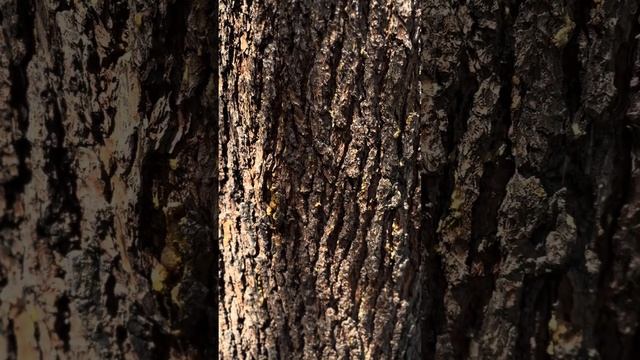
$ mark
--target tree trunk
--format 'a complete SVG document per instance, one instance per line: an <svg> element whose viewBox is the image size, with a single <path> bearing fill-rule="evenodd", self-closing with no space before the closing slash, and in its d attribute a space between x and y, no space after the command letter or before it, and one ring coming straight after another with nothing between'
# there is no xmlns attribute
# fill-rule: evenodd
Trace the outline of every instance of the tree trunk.
<svg viewBox="0 0 640 360"><path fill-rule="evenodd" d="M573 358L630 359L640 351L640 146L640 57L637 1L419 1L377 2L221 1L220 10L209 0L0 0L0 357L12 359L55 358L212 358L219 349L221 358L438 358ZM216 315L216 232L219 236L221 293ZM216 14L220 31L220 82L215 59Z"/></svg>
<svg viewBox="0 0 640 360"><path fill-rule="evenodd" d="M112 358L139 359L212 357L216 350L214 231L216 202L215 119L215 5L209 0L57 0L0 0L0 357L12 359L105 359Z"/></svg>
<svg viewBox="0 0 640 360"><path fill-rule="evenodd" d="M640 351L638 320L640 308L640 151L640 55L636 52L639 30L637 1L440 1L223 1L220 5L220 233L222 290L219 307L219 342L221 358L272 359L307 358L438 359L631 358Z"/></svg>

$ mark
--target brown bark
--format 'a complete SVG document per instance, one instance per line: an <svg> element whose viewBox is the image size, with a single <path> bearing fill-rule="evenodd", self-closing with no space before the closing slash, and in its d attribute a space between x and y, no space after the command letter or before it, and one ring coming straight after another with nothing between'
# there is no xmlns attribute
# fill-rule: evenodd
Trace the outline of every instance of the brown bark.
<svg viewBox="0 0 640 360"><path fill-rule="evenodd" d="M222 289L219 306L221 354L223 358L501 358L632 358L638 351L639 271L638 124L638 3L634 1L415 1L334 1L312 2L284 1L223 1L220 6L220 233Z"/></svg>
<svg viewBox="0 0 640 360"><path fill-rule="evenodd" d="M216 141L214 117L215 11L211 1L82 0L78 1L0 0L0 357L12 359L167 358L211 357L215 350L214 269L215 155Z"/></svg>
<svg viewBox="0 0 640 360"><path fill-rule="evenodd" d="M221 358L428 358L447 359L576 358L627 359L639 352L640 270L640 159L640 67L638 1L388 1L222 1L219 8L208 0L80 0L76 1L0 0L0 357L12 359L53 358L212 358L218 350ZM220 296L216 315L216 248L220 247ZM215 60L218 16L220 81Z"/></svg>

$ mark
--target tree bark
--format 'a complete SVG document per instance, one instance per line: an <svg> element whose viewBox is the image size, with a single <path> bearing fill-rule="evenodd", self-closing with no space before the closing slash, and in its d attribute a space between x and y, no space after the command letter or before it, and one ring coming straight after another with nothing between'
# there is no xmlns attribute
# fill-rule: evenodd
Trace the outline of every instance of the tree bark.
<svg viewBox="0 0 640 360"><path fill-rule="evenodd" d="M638 147L640 123L640 56L638 52L638 2L629 0L565 1L521 0L485 1L225 1L220 2L220 205L221 291L219 309L219 342L221 358L273 359L286 358L429 358L446 359L631 358L639 352L640 266L640 164Z"/></svg>
<svg viewBox="0 0 640 360"><path fill-rule="evenodd" d="M295 358L522 359L555 358L632 359L640 350L640 149L640 70L638 2L630 0L502 1L221 1L220 6L207 0L0 0L0 357L11 359L56 358L213 358Z"/></svg>
<svg viewBox="0 0 640 360"><path fill-rule="evenodd" d="M107 0L0 0L0 357L11 359L105 359L110 358L139 359L212 357L216 351L215 264L216 155L217 139L214 117L216 106L215 4L206 0Z"/></svg>

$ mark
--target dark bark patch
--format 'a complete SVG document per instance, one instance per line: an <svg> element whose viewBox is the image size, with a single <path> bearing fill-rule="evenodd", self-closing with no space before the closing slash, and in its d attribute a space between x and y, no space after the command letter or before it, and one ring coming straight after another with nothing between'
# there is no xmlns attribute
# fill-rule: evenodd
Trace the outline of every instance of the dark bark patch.
<svg viewBox="0 0 640 360"><path fill-rule="evenodd" d="M58 336L63 342L63 348L66 353L70 350L70 331L71 325L69 321L70 310L69 306L70 300L65 294L57 299L56 304L57 311L56 312L55 325L54 323L55 330Z"/></svg>

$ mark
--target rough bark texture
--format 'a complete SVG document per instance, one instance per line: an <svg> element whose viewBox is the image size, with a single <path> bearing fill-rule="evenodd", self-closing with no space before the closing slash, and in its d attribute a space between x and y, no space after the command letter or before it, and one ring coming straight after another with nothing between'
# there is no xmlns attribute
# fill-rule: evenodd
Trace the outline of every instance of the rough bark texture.
<svg viewBox="0 0 640 360"><path fill-rule="evenodd" d="M640 304L640 146L640 56L638 52L638 2L630 0L379 1L225 1L220 4L220 232L222 292L219 307L219 342L222 358L323 358L472 358L495 359L582 358L607 359L632 358L640 352L639 318Z"/></svg>
<svg viewBox="0 0 640 360"><path fill-rule="evenodd" d="M207 0L0 0L0 358L17 359L194 358L215 353L214 237L216 184L215 82L215 5Z"/></svg>

